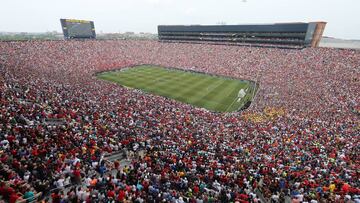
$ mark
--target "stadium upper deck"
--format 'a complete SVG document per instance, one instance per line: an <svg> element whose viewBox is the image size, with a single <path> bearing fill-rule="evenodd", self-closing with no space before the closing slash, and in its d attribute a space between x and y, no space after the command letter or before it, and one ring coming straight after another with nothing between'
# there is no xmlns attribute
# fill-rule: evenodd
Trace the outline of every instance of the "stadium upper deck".
<svg viewBox="0 0 360 203"><path fill-rule="evenodd" d="M191 25L187 26L181 25L159 25L158 30L159 40L161 41L176 42L200 42L223 43L227 43L243 45L257 45L299 47L318 47L320 41L326 24L325 22L313 22L309 23L283 23L275 24L253 25Z"/></svg>

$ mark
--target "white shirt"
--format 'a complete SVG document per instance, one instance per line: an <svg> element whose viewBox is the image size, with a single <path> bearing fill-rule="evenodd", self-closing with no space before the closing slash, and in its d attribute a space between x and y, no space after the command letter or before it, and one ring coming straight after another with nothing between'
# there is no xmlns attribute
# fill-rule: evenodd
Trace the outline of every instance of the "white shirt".
<svg viewBox="0 0 360 203"><path fill-rule="evenodd" d="M57 180L56 185L57 183L57 187L63 187L64 185L64 179L63 178L59 178L61 179Z"/></svg>

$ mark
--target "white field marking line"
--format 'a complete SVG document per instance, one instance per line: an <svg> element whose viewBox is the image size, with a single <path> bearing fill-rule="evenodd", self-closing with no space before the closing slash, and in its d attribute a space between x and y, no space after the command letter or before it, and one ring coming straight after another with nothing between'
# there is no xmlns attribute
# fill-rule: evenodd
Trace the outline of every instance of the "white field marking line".
<svg viewBox="0 0 360 203"><path fill-rule="evenodd" d="M237 98L237 102L239 102L243 99L244 99L248 92L248 90L249 86L245 89L244 93L245 91L245 95L242 96L240 93L242 89L243 91L243 88L239 90Z"/></svg>
<svg viewBox="0 0 360 203"><path fill-rule="evenodd" d="M188 99L191 97L187 97L185 101L189 103L191 100L193 104L195 102L196 102L200 100L205 97L205 96L209 94L208 93L207 91L195 91L197 92L196 97L197 95L196 99ZM184 89L180 91L175 94L176 97L182 97L183 93L186 93L187 92L194 87L198 86L198 84L202 83L203 80L198 80L198 81L192 84L191 88L189 87ZM213 85L219 82L223 82L221 81L216 81ZM218 84L219 85L215 85L217 86L213 88L215 88L220 85L222 84ZM207 80L206 78L205 80Z"/></svg>
<svg viewBox="0 0 360 203"><path fill-rule="evenodd" d="M205 102L215 104L217 105L220 105L224 106L224 104L213 100L208 100ZM205 107L200 107L198 108L203 108L208 109ZM230 94L229 92L228 96ZM206 96L205 94L204 98ZM219 111L218 111L216 112L221 112ZM196 101L198 101L197 99ZM225 111L224 113L226 113Z"/></svg>
<svg viewBox="0 0 360 203"><path fill-rule="evenodd" d="M205 101L211 103L219 104L223 106L225 106L223 103L212 100L210 101ZM226 95L227 98L231 93L231 91L229 91ZM240 90L239 89L239 91L240 91Z"/></svg>
<svg viewBox="0 0 360 203"><path fill-rule="evenodd" d="M232 105L236 102L234 101L237 101L238 97L236 97L231 104L231 106L230 104L226 110L227 113L229 109L229 108L233 106Z"/></svg>
<svg viewBox="0 0 360 203"><path fill-rule="evenodd" d="M213 84L212 84L211 88L212 87L211 91L206 91L205 93L205 91L197 95L198 96L199 96L194 102L200 101L201 100L208 95L208 93L215 89L219 86L223 84L225 81L221 80L218 81Z"/></svg>
<svg viewBox="0 0 360 203"><path fill-rule="evenodd" d="M216 82L207 87L207 92L211 92L212 91L220 85L217 83L221 83L224 81L220 80ZM211 91L210 89L211 86Z"/></svg>
<svg viewBox="0 0 360 203"><path fill-rule="evenodd" d="M226 110L226 113L228 111L230 107L232 107L232 106L235 102L236 101L239 99L239 96L235 98L231 104L231 105L230 104ZM241 88L239 91L240 93ZM247 89L249 87L248 85ZM246 96L245 94L244 98ZM247 92L247 91L246 90L246 92ZM241 98L241 100L242 100L242 99Z"/></svg>

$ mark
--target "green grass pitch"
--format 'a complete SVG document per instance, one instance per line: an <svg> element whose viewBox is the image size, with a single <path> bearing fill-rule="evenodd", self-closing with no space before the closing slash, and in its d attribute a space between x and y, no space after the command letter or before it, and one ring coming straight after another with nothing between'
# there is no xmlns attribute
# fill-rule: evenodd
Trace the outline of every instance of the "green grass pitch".
<svg viewBox="0 0 360 203"><path fill-rule="evenodd" d="M152 94L159 95L199 107L218 112L231 112L239 110L247 101L251 99L254 94L255 89L255 83L250 81L228 78L200 73L198 73L149 65L143 65L116 71L106 72L98 74L97 77L101 79L117 83L128 88L135 88ZM243 98L239 98L241 88L246 93Z"/></svg>

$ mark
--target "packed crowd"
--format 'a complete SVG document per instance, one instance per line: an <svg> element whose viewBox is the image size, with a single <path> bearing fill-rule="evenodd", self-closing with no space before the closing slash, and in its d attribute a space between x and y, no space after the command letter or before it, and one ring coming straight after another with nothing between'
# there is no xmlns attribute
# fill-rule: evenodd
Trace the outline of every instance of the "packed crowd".
<svg viewBox="0 0 360 203"><path fill-rule="evenodd" d="M50 41L0 42L0 196L3 202L29 202L36 198L56 202L240 202L261 202L263 198L276 202L284 202L287 196L294 202L360 202L360 107L360 51L322 48L295 50L196 44L161 43L154 41L95 41ZM259 90L250 108L244 112L225 114L214 113L172 100L130 89L96 79L97 72L132 66L138 64L153 64L252 80L259 83ZM109 163L103 158L106 154L119 152L124 149L143 150L143 156L132 159L130 166L121 166L120 162ZM268 106L285 110L282 115L257 122L245 119L243 114L261 114Z"/></svg>

